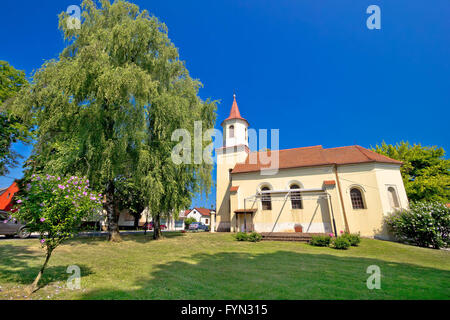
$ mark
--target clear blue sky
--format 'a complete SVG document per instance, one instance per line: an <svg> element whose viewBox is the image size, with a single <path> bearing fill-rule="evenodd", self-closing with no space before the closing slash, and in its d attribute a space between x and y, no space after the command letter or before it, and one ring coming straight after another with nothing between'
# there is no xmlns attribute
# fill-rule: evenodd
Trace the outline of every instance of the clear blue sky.
<svg viewBox="0 0 450 320"><path fill-rule="evenodd" d="M241 113L254 128L280 129L280 149L322 144L325 148L357 144L366 147L374 146L384 140L390 144L405 140L426 145L439 145L449 151L450 87L450 0L399 0L393 1L367 0L320 0L273 1L204 0L188 1L160 0L142 1L135 3L151 12L167 24L170 38L176 45L192 76L201 80L205 86L200 93L202 98L220 99L217 127L228 114L235 90ZM0 59L8 61L16 68L24 70L28 75L42 64L44 60L57 57L64 44L58 25L57 15L71 4L80 4L77 0L31 1L2 1L0 20L2 35L0 45ZM366 7L376 3L381 9L381 30L368 30L366 26ZM209 206L215 203L214 190L209 199L195 199L193 206ZM21 168L11 171L10 177L21 177ZM0 187L8 185L12 179L1 177ZM27 157L30 148L16 146Z"/></svg>

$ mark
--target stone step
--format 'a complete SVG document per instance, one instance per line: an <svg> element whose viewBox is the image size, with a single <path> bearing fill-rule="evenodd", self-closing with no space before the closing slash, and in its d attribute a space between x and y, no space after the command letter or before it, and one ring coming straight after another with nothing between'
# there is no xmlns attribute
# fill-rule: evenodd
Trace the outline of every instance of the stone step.
<svg viewBox="0 0 450 320"><path fill-rule="evenodd" d="M324 233L295 233L285 232L287 233L279 232L265 232L260 234L262 235L262 240L273 241L292 241L305 242L309 242L313 236L322 235L327 235Z"/></svg>

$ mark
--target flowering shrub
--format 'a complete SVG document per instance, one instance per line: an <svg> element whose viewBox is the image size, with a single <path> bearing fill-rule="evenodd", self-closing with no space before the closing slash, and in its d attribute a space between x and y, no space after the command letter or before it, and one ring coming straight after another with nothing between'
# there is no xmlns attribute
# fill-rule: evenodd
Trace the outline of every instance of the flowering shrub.
<svg viewBox="0 0 450 320"><path fill-rule="evenodd" d="M65 240L74 236L80 229L82 220L95 213L101 208L101 194L95 194L90 191L89 186L89 181L84 178L75 177L65 178L57 177L49 175L43 176L37 175L33 175L31 180L19 197L16 199L17 207L17 211L13 214L14 218L25 222L29 231L39 233L39 240L42 246L46 248L47 258L39 274L32 286L34 291L50 257L53 250L61 243Z"/></svg>
<svg viewBox="0 0 450 320"><path fill-rule="evenodd" d="M411 204L410 210L404 210L396 211L384 219L389 229L395 236L398 240L420 246L438 248L450 246L450 208L444 204L439 202L417 202Z"/></svg>

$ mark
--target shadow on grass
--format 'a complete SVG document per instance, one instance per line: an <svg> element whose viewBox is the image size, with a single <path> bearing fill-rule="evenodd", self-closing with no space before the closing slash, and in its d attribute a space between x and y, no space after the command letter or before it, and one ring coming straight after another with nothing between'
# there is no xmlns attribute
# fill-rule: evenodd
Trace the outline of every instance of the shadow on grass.
<svg viewBox="0 0 450 320"><path fill-rule="evenodd" d="M107 242L107 235L106 234L102 235L86 235L78 236L72 239L65 241L63 245L68 245L73 246L78 245L81 243L91 245L96 245ZM153 240L153 232L147 232L147 234L139 233L126 234L122 233L121 234L122 241L133 241L139 243L146 243ZM164 232L162 237L168 239L185 236L185 234L178 231L174 231L172 232Z"/></svg>
<svg viewBox="0 0 450 320"><path fill-rule="evenodd" d="M222 252L215 254L199 254L188 257L186 261L177 261L156 265L150 274L143 275L132 284L135 289L104 288L87 292L80 297L84 299L450 299L450 272L443 270L402 263L396 263L373 259L335 256L328 254L317 254L297 253L286 251L278 251L271 253L255 254L231 252ZM367 279L370 275L365 272L370 265L378 265L381 270L381 290L368 290L366 283Z"/></svg>
<svg viewBox="0 0 450 320"><path fill-rule="evenodd" d="M19 251L17 246L6 244L2 244L0 247L0 282L12 283L24 285L30 285L36 277L44 261L45 257L43 252L32 251L22 246ZM54 282L67 280L71 274L66 273L67 267L69 266L51 266L52 261L50 258L50 265L46 268L42 277L39 283L41 287ZM92 271L87 267L83 265L77 264L81 271L81 276L86 276L92 274ZM36 265L32 266L28 265L30 260L35 260L37 259L41 262Z"/></svg>

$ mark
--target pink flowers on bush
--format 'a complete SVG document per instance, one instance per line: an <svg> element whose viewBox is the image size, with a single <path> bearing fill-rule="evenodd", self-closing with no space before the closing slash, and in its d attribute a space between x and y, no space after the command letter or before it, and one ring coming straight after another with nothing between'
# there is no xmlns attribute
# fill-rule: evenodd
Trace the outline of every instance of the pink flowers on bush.
<svg viewBox="0 0 450 320"><path fill-rule="evenodd" d="M27 197L22 196L16 201L20 210L13 214L21 221L26 222L28 227L31 232L38 232L40 235L41 243L49 248L57 246L62 241L71 237L79 232L81 222L94 212L101 210L101 199L95 198L96 193L90 190L88 181L87 179L74 176L67 178L48 175L43 176L33 175L28 187L23 191ZM77 187L83 188L83 194Z"/></svg>

